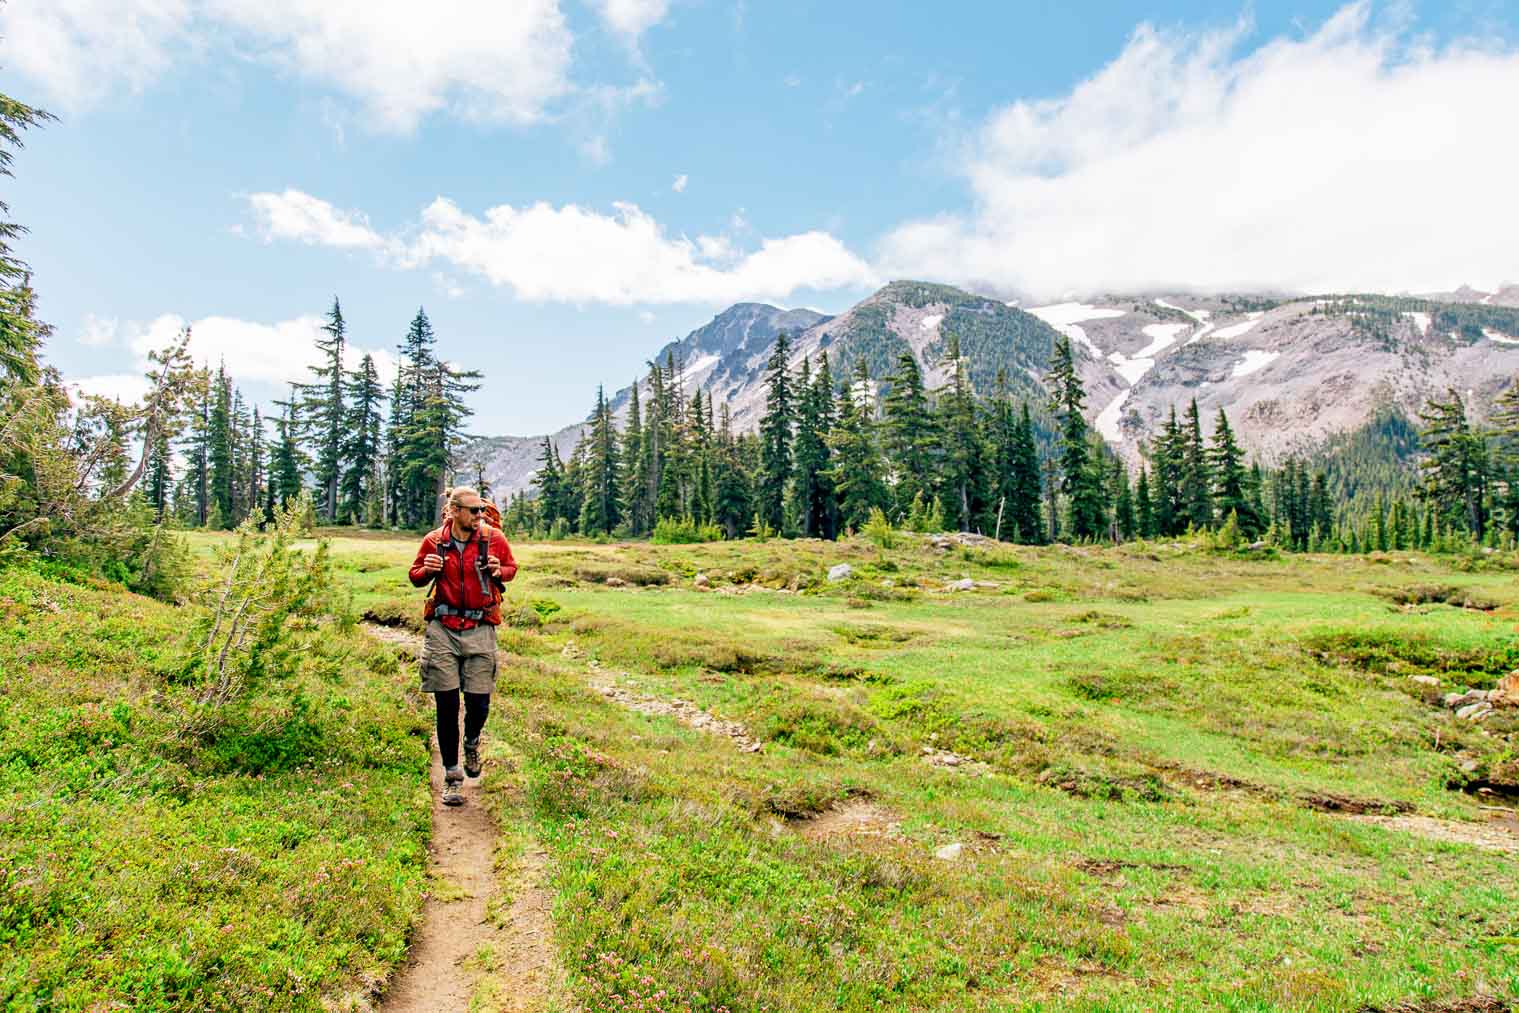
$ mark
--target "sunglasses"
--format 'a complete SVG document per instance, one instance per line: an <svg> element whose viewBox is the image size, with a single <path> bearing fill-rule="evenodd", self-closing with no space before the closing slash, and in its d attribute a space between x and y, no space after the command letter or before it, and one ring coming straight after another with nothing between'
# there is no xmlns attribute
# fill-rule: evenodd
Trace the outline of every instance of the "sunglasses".
<svg viewBox="0 0 1519 1013"><path fill-rule="evenodd" d="M455 509L468 511L476 515L479 515L484 512L485 508L482 504L475 506L456 506Z"/></svg>

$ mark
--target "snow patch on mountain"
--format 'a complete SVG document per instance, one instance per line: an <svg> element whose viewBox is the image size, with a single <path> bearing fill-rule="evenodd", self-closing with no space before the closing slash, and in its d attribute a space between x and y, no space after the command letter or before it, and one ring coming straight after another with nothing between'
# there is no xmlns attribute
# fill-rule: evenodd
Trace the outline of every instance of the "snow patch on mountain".
<svg viewBox="0 0 1519 1013"><path fill-rule="evenodd" d="M1121 392L1099 412L1094 425L1105 439L1112 443L1121 443L1123 438L1120 423L1124 406L1132 392L1132 387Z"/></svg>
<svg viewBox="0 0 1519 1013"><path fill-rule="evenodd" d="M1519 339L1517 339L1503 335L1491 329L1484 328L1482 332L1484 336L1490 340L1501 344L1512 345L1519 345Z"/></svg>
<svg viewBox="0 0 1519 1013"><path fill-rule="evenodd" d="M1235 365L1232 372L1232 378L1238 378L1250 375L1257 372L1280 357L1281 353L1277 351L1252 350L1245 351L1243 360Z"/></svg>
<svg viewBox="0 0 1519 1013"><path fill-rule="evenodd" d="M1209 310L1189 310L1181 306L1171 303L1160 297L1153 298L1154 304L1164 308L1184 313L1200 323L1206 322L1211 314Z"/></svg>
<svg viewBox="0 0 1519 1013"><path fill-rule="evenodd" d="M1427 335L1429 331L1431 323L1431 316L1427 313L1410 311L1403 313L1403 316L1412 319L1422 335Z"/></svg>
<svg viewBox="0 0 1519 1013"><path fill-rule="evenodd" d="M936 331L940 324L944 318L944 314L933 314L923 317L919 322L920 329L924 331Z"/></svg>
<svg viewBox="0 0 1519 1013"><path fill-rule="evenodd" d="M1220 328L1213 332L1213 337L1228 339L1239 337L1249 332L1260 322L1258 317Z"/></svg>
<svg viewBox="0 0 1519 1013"><path fill-rule="evenodd" d="M1074 341L1084 346L1095 355L1102 355L1101 351L1090 341L1085 332L1078 324L1085 321L1114 318L1124 316L1126 310L1098 307L1078 302L1066 302L1040 307L1031 308L1026 311L1043 320Z"/></svg>
<svg viewBox="0 0 1519 1013"><path fill-rule="evenodd" d="M1152 339L1150 344L1136 354L1135 359L1153 359L1177 341L1180 333L1188 329L1190 325L1184 324L1152 324L1142 327L1142 333Z"/></svg>

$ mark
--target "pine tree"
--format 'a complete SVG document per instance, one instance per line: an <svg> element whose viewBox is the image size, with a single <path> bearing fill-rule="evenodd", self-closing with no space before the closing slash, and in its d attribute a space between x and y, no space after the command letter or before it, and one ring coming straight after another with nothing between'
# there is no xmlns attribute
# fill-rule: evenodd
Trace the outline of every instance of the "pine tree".
<svg viewBox="0 0 1519 1013"><path fill-rule="evenodd" d="M1135 492L1136 508L1136 531L1139 537L1146 539L1153 538L1156 533L1156 521L1153 502L1147 468L1141 466Z"/></svg>
<svg viewBox="0 0 1519 1013"><path fill-rule="evenodd" d="M872 510L883 508L887 501L887 492L882 477L883 467L876 441L873 398L866 360L862 357L855 360L854 380L842 391L837 421L827 440L833 459L828 475L838 495L839 522L843 527L861 530Z"/></svg>
<svg viewBox="0 0 1519 1013"><path fill-rule="evenodd" d="M717 437L716 475L714 493L714 522L723 528L727 538L737 538L744 532L754 513L747 478L747 471L731 429L731 416L728 406L724 403L721 414L721 422Z"/></svg>
<svg viewBox="0 0 1519 1013"><path fill-rule="evenodd" d="M830 446L827 440L833 425L833 393L825 354L820 363L818 382L813 382L808 361L804 357L797 383L797 409L793 457L794 463L792 482L791 514L802 537L834 537L834 486L831 471Z"/></svg>
<svg viewBox="0 0 1519 1013"><path fill-rule="evenodd" d="M783 530L785 522L785 499L792 473L792 454L794 411L792 384L788 369L790 342L784 331L777 338L766 368L765 380L767 392L766 410L759 423L761 458L757 486L754 491L755 507L761 520L775 530Z"/></svg>
<svg viewBox="0 0 1519 1013"><path fill-rule="evenodd" d="M609 534L622 523L620 496L622 473L620 447L610 408L605 398L603 387L598 386L596 406L593 411L591 429L584 442L587 447L584 476L584 495L579 517L580 532L587 535Z"/></svg>
<svg viewBox="0 0 1519 1013"><path fill-rule="evenodd" d="M1112 521L1110 527L1110 535L1115 542L1127 541L1135 537L1137 525L1135 506L1127 468L1120 457L1114 453L1112 457L1112 475L1109 493L1110 501L1114 504Z"/></svg>
<svg viewBox="0 0 1519 1013"><path fill-rule="evenodd" d="M986 481L985 452L974 394L960 349L958 334L951 332L948 340L947 355L952 365L951 382L939 396L938 427L944 450L941 472L943 489L958 531L976 531L984 525L990 513Z"/></svg>
<svg viewBox="0 0 1519 1013"><path fill-rule="evenodd" d="M1182 462L1182 492L1187 522L1193 529L1204 530L1212 528L1215 521L1211 490L1213 482L1208 453L1204 441L1197 402L1194 397L1188 408L1185 425L1185 441Z"/></svg>
<svg viewBox="0 0 1519 1013"><path fill-rule="evenodd" d="M299 498L303 488L304 461L298 437L300 431L298 391L292 390L289 400L275 403L282 409L280 418L276 424L278 442L272 454L270 468L270 485L275 507L286 507Z"/></svg>
<svg viewBox="0 0 1519 1013"><path fill-rule="evenodd" d="M478 388L479 372L460 370L432 356L434 337L424 311L419 311L408 332L406 352L412 386L408 396L409 417L403 424L397 466L402 491L403 521L407 526L418 527L434 524L438 520L443 494L464 436L463 425L473 413L464 396Z"/></svg>
<svg viewBox="0 0 1519 1013"><path fill-rule="evenodd" d="M1014 438L1012 479L1009 489L1008 517L1020 543L1038 544L1044 541L1045 529L1040 516L1040 504L1042 496L1039 456L1029 407L1026 401L1022 404Z"/></svg>
<svg viewBox="0 0 1519 1013"><path fill-rule="evenodd" d="M1061 440L1061 485L1068 498L1069 528L1071 538L1081 541L1099 538L1105 530L1105 514L1101 479L1092 459L1088 427L1082 411L1086 395L1076 372L1069 340L1063 336L1056 342L1055 353L1047 383L1054 391L1051 409L1058 421Z"/></svg>
<svg viewBox="0 0 1519 1013"><path fill-rule="evenodd" d="M361 523L369 512L369 502L374 496L369 484L377 477L383 451L382 436L383 419L381 411L385 396L372 355L365 353L357 370L347 373L346 414L343 424L342 455L342 474L339 486L340 496L336 519L340 523Z"/></svg>
<svg viewBox="0 0 1519 1013"><path fill-rule="evenodd" d="M625 522L631 534L638 536L646 535L653 530L652 506L644 493L648 486L647 463L644 452L645 436L638 380L631 385L627 421L623 432L622 459L624 463L621 499L624 506Z"/></svg>
<svg viewBox="0 0 1519 1013"><path fill-rule="evenodd" d="M344 472L344 436L349 419L345 399L348 378L343 365L346 342L346 326L338 299L335 298L320 331L326 336L315 339L321 361L308 369L315 379L310 383L301 385L302 407L301 416L306 425L305 438L311 443L318 516L330 524L339 521L339 488Z"/></svg>
<svg viewBox="0 0 1519 1013"><path fill-rule="evenodd" d="M190 396L190 413L184 447L187 464L186 484L188 488L186 521L196 527L204 527L209 519L211 480L210 475L210 425L212 378L204 368L194 374Z"/></svg>
<svg viewBox="0 0 1519 1013"><path fill-rule="evenodd" d="M260 409L255 405L245 438L247 466L244 477L244 516L258 512L261 508L261 497L266 482L265 469L266 465L265 430Z"/></svg>
<svg viewBox="0 0 1519 1013"><path fill-rule="evenodd" d="M1214 484L1213 499L1219 516L1227 517L1233 514L1241 536L1252 541L1262 530L1262 519L1256 514L1247 489L1248 475L1243 462L1243 452L1236 441L1225 412L1221 408L1218 413L1208 458Z"/></svg>
<svg viewBox="0 0 1519 1013"><path fill-rule="evenodd" d="M993 533L995 538L1001 539L1003 531L1017 532L1017 524L1010 515L1017 510L1009 503L1015 498L1017 441L1019 425L1007 389L1007 378L1005 370L998 370L995 393L986 416L986 430L985 441L990 479L988 483L990 500L997 506Z"/></svg>
<svg viewBox="0 0 1519 1013"><path fill-rule="evenodd" d="M568 521L562 463L556 447L546 435L541 443L539 466L534 476L533 485L536 490L539 507L539 519L546 530L552 528L557 520Z"/></svg>
<svg viewBox="0 0 1519 1013"><path fill-rule="evenodd" d="M208 426L208 445L210 476L210 514L207 521L214 520L220 527L229 528L236 525L233 496L235 478L233 467L233 434L231 413L232 385L223 365L218 371L213 384L212 402Z"/></svg>
<svg viewBox="0 0 1519 1013"><path fill-rule="evenodd" d="M385 483L384 495L386 522L391 525L401 526L401 487L399 475L402 437L410 418L409 387L406 376L407 368L404 359L400 364L391 388L389 414L384 433L383 467Z"/></svg>
<svg viewBox="0 0 1519 1013"><path fill-rule="evenodd" d="M936 433L919 366L912 352L908 349L898 356L896 370L889 378L890 388L884 400L883 438L895 511L899 517L906 513L909 505L917 498L927 499L933 495L932 478L936 470Z"/></svg>
<svg viewBox="0 0 1519 1013"><path fill-rule="evenodd" d="M155 523L162 523L170 506L170 499L174 483L173 464L169 432L160 430L157 434L151 449L145 488L145 494L154 514Z"/></svg>
<svg viewBox="0 0 1519 1013"><path fill-rule="evenodd" d="M1160 434L1152 441L1151 460L1152 472L1151 495L1153 499L1155 535L1174 536L1183 532L1187 523L1187 513L1183 490L1184 452L1185 440L1173 405L1167 421Z"/></svg>
<svg viewBox="0 0 1519 1013"><path fill-rule="evenodd" d="M1440 512L1442 521L1463 526L1479 541L1484 536L1486 528L1486 495L1489 465L1485 438L1470 427L1461 395L1451 388L1445 401L1431 400L1419 414L1422 422L1421 439L1427 454L1421 463L1422 497Z"/></svg>

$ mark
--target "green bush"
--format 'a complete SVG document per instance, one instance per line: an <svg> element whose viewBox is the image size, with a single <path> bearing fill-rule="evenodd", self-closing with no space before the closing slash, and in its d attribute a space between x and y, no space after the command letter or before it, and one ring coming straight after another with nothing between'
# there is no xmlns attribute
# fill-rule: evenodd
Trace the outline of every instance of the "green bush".
<svg viewBox="0 0 1519 1013"><path fill-rule="evenodd" d="M722 529L712 524L699 524L689 517L679 519L671 518L660 518L656 524L651 540L656 544L690 544L721 541L724 537Z"/></svg>

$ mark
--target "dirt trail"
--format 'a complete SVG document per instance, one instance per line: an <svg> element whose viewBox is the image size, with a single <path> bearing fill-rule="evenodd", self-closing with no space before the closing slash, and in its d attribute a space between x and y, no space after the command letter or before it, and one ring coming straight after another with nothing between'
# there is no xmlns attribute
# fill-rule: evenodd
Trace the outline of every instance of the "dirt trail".
<svg viewBox="0 0 1519 1013"><path fill-rule="evenodd" d="M435 744L432 753L433 833L429 867L433 895L426 900L423 923L412 946L408 962L395 979L380 1008L387 1013L426 1013L467 1010L474 995L477 975L464 966L466 961L495 939L497 932L487 919L487 904L497 887L491 861L497 831L480 801L477 785L465 782L466 805L455 809L444 807L439 800L443 784L443 767Z"/></svg>
<svg viewBox="0 0 1519 1013"><path fill-rule="evenodd" d="M399 969L378 1008L383 1013L454 1013L476 1009L486 1013L533 1013L570 1008L564 993L563 975L554 956L549 896L544 887L547 854L529 837L526 850L513 868L495 868L498 831L482 801L480 781L465 780L465 805L455 808L442 806L443 768L435 739L431 751L432 837L429 858L430 895L405 965ZM421 638L407 631L365 624L371 636L419 652ZM484 776L507 776L488 764Z"/></svg>

